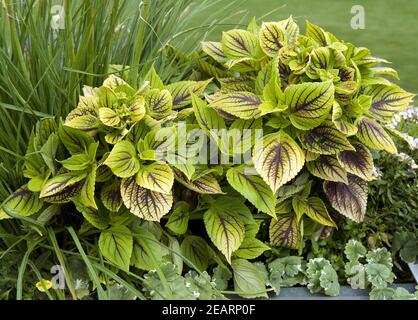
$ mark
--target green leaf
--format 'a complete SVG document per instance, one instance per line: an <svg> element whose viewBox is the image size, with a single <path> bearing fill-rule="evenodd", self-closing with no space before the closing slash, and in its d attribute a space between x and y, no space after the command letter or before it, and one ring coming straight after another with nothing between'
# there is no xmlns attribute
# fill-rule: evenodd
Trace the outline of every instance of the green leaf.
<svg viewBox="0 0 418 320"><path fill-rule="evenodd" d="M165 194L146 189L138 185L135 180L135 177L123 179L121 183L121 193L122 199L126 207L135 215L145 220L152 221L159 221L164 215L168 213L171 208L173 202L173 198L172 194Z"/></svg>
<svg viewBox="0 0 418 320"><path fill-rule="evenodd" d="M338 182L324 181L324 190L333 208L343 215L357 222L363 221L366 210L368 189L367 182L351 174L348 177L348 185Z"/></svg>
<svg viewBox="0 0 418 320"><path fill-rule="evenodd" d="M373 287L378 288L382 288L386 287L388 283L392 283L394 281L395 277L394 273L387 266L382 264L368 263L365 267L366 274L367 276L367 280L371 283Z"/></svg>
<svg viewBox="0 0 418 320"><path fill-rule="evenodd" d="M83 153L82 154L78 154L74 155L67 159L58 162L62 164L65 169L72 171L81 171L87 169L90 165L90 159L88 155L89 154Z"/></svg>
<svg viewBox="0 0 418 320"><path fill-rule="evenodd" d="M145 77L145 80L148 81L151 88L160 89L160 90L164 89L164 85L162 80L161 80L154 67L153 65Z"/></svg>
<svg viewBox="0 0 418 320"><path fill-rule="evenodd" d="M223 266L219 265L214 268L213 273L212 281L216 283L216 288L219 290L224 290L228 289L228 281L232 278L232 274L230 270Z"/></svg>
<svg viewBox="0 0 418 320"><path fill-rule="evenodd" d="M346 171L335 157L331 156L322 155L317 160L307 162L306 166L309 172L313 175L324 180L332 181L337 182L342 182L348 185L348 179Z"/></svg>
<svg viewBox="0 0 418 320"><path fill-rule="evenodd" d="M211 81L211 79L204 81L183 81L172 83L165 87L170 92L173 99L173 109L178 109L182 108L191 104L191 94L199 94L203 93L206 87Z"/></svg>
<svg viewBox="0 0 418 320"><path fill-rule="evenodd" d="M96 173L97 167L98 166L94 165L89 169L91 170L88 174L86 178L80 194L80 201L81 201L83 205L97 209L97 206L95 200L95 194Z"/></svg>
<svg viewBox="0 0 418 320"><path fill-rule="evenodd" d="M220 92L214 95L214 99L210 102L209 106L214 109L218 111L221 115L224 114L231 116L236 117L243 119L248 119L257 118L260 114L259 107L262 102L260 98L256 95L250 92L236 91L238 92Z"/></svg>
<svg viewBox="0 0 418 320"><path fill-rule="evenodd" d="M79 211L88 222L96 228L102 230L107 228L109 224L109 218L105 211L106 210L100 210L94 209L90 207L87 207L80 202L81 201L73 200L74 203L76 207L77 211Z"/></svg>
<svg viewBox="0 0 418 320"><path fill-rule="evenodd" d="M155 162L148 165L141 166L137 174L136 179L137 184L144 188L150 189L150 190L167 194L170 193L174 182L174 175L172 169L165 163L159 162Z"/></svg>
<svg viewBox="0 0 418 320"><path fill-rule="evenodd" d="M49 169L54 175L55 173L55 158L57 151L59 143L59 139L58 134L54 133L49 136L49 137L45 144L44 144L40 150L42 158Z"/></svg>
<svg viewBox="0 0 418 320"><path fill-rule="evenodd" d="M262 274L255 265L243 259L234 259L231 264L232 266L234 277L234 290L239 293L239 295L245 298L267 297L265 282Z"/></svg>
<svg viewBox="0 0 418 320"><path fill-rule="evenodd" d="M269 229L270 241L271 245L283 247L291 249L299 249L302 239L300 228L298 221L297 216L294 212L289 212L291 213L279 214L276 219L272 218Z"/></svg>
<svg viewBox="0 0 418 320"><path fill-rule="evenodd" d="M307 265L306 273L308 278L308 288L311 293L323 292L327 295L334 296L338 295L340 290L340 286L338 282L338 276L336 272L329 261L323 258L317 258L313 259L310 259Z"/></svg>
<svg viewBox="0 0 418 320"><path fill-rule="evenodd" d="M131 177L137 173L140 167L136 149L132 143L128 141L121 141L116 144L112 149L104 164L108 166L116 176L123 178Z"/></svg>
<svg viewBox="0 0 418 320"><path fill-rule="evenodd" d="M283 185L295 177L303 167L305 161L305 157L303 151L291 137L282 131L265 136L261 144L254 147L253 154L253 160L255 169L269 186L275 192Z"/></svg>
<svg viewBox="0 0 418 320"><path fill-rule="evenodd" d="M298 217L301 217L304 213L313 220L323 225L328 226L335 227L336 225L330 216L327 210L325 205L321 199L317 197L313 197L306 199L302 199L298 197L293 197L293 207Z"/></svg>
<svg viewBox="0 0 418 320"><path fill-rule="evenodd" d="M94 139L88 134L82 131L66 126L61 123L59 127L58 132L61 141L65 147L72 155L86 152L90 144L94 143Z"/></svg>
<svg viewBox="0 0 418 320"><path fill-rule="evenodd" d="M334 102L334 87L331 81L319 82L305 83L293 85L289 85L284 92L285 104L289 106L290 110L289 118L293 125L299 129L304 130L310 130L320 125L328 116Z"/></svg>
<svg viewBox="0 0 418 320"><path fill-rule="evenodd" d="M369 114L376 119L380 121L386 122L390 122L394 114L404 110L408 107L415 95L405 91L399 87L394 85L390 86L380 85L376 85L365 88L364 94L372 97L372 102L371 106L369 110Z"/></svg>
<svg viewBox="0 0 418 320"><path fill-rule="evenodd" d="M349 142L346 136L337 129L331 121L325 121L319 126L305 133L299 137L301 143L303 148L311 152L316 153L327 155L337 154L341 151L348 150L355 150L353 146Z"/></svg>
<svg viewBox="0 0 418 320"><path fill-rule="evenodd" d="M360 258L364 257L367 253L367 249L364 247L362 243L356 240L352 239L351 239L346 244L344 252L347 258L350 262L358 262Z"/></svg>
<svg viewBox="0 0 418 320"><path fill-rule="evenodd" d="M270 247L254 237L248 237L246 236L238 250L235 253L236 256L240 258L247 259L255 259L262 255L265 251L270 250Z"/></svg>
<svg viewBox="0 0 418 320"><path fill-rule="evenodd" d="M114 181L103 186L100 193L100 198L103 204L106 208L107 209L112 212L118 212L122 204L122 200L120 190L120 183L119 181L115 179Z"/></svg>
<svg viewBox="0 0 418 320"><path fill-rule="evenodd" d="M231 262L231 254L239 248L244 238L245 228L244 222L241 216L236 212L228 210L221 206L217 205L215 206L211 206L209 210L206 211L203 217L207 233L214 244L225 256L228 262Z"/></svg>
<svg viewBox="0 0 418 320"><path fill-rule="evenodd" d="M172 111L173 104L173 100L170 91L164 90L153 89L148 92L145 96L147 114L154 118L158 120L166 117L170 115Z"/></svg>
<svg viewBox="0 0 418 320"><path fill-rule="evenodd" d="M131 231L125 226L114 226L108 230L102 231L99 238L99 248L104 257L125 271L129 271L129 265L133 249L133 237Z"/></svg>
<svg viewBox="0 0 418 320"><path fill-rule="evenodd" d="M182 255L190 261L185 260L185 262L190 268L194 268L198 271L203 272L208 268L209 263L208 250L208 246L206 242L203 238L196 236L186 236L181 244L181 249Z"/></svg>
<svg viewBox="0 0 418 320"><path fill-rule="evenodd" d="M34 193L27 188L27 186L23 186L10 195L2 204L0 210L0 220L8 218L10 216L6 213L22 216L30 216L38 212L42 207L43 203L38 194Z"/></svg>
<svg viewBox="0 0 418 320"><path fill-rule="evenodd" d="M181 235L186 233L188 226L190 211L190 205L186 202L182 201L178 201L180 202L177 202L173 211L170 215L167 222L165 226L170 230L176 234L177 234Z"/></svg>
<svg viewBox="0 0 418 320"><path fill-rule="evenodd" d="M392 139L380 124L375 120L363 117L358 120L357 124L358 132L356 136L362 143L369 147L373 149L380 150L384 150L388 152L393 154L397 153L397 149Z"/></svg>
<svg viewBox="0 0 418 320"><path fill-rule="evenodd" d="M329 35L320 27L311 23L308 21L306 21L306 36L310 37L312 39L316 42L321 46L327 46L331 44L331 41Z"/></svg>
<svg viewBox="0 0 418 320"><path fill-rule="evenodd" d="M253 204L256 208L262 212L266 213L273 217L275 217L274 209L276 200L274 194L267 184L263 180L260 176L245 171L250 169L241 166L239 167L232 168L227 171L226 177L230 185L237 191Z"/></svg>
<svg viewBox="0 0 418 320"><path fill-rule="evenodd" d="M337 155L338 160L346 171L356 175L364 180L369 181L374 180L373 173L373 160L372 155L368 148L363 145L359 143L352 143L353 147L357 150L353 151L351 150L343 151Z"/></svg>
<svg viewBox="0 0 418 320"><path fill-rule="evenodd" d="M137 226L133 230L133 248L132 255L129 263L139 269L148 271L158 269L164 261L164 255L168 252L159 241L155 235L144 227Z"/></svg>
<svg viewBox="0 0 418 320"><path fill-rule="evenodd" d="M327 265L322 269L320 277L320 284L323 289L324 287L324 293L329 296L338 296L340 292L340 286L338 280L338 276L336 272L331 265Z"/></svg>
<svg viewBox="0 0 418 320"><path fill-rule="evenodd" d="M243 30L237 29L233 29L222 34L222 47L223 51L228 58L234 60L239 60L245 58L253 58L257 51L258 44L258 40L256 36L250 32Z"/></svg>
<svg viewBox="0 0 418 320"><path fill-rule="evenodd" d="M263 22L259 32L259 39L262 50L269 56L274 56L279 53L279 51L285 44L285 34L279 22Z"/></svg>

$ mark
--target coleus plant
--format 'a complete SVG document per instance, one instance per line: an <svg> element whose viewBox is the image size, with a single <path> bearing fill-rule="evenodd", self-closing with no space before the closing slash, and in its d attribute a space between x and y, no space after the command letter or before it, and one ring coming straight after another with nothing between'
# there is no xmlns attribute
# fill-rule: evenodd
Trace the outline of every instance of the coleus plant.
<svg viewBox="0 0 418 320"><path fill-rule="evenodd" d="M246 30L235 29L223 33L221 42L202 42L203 52L193 54L198 70L190 80L165 85L152 67L140 88L135 88L113 74L98 88L85 87L78 105L63 122L45 118L34 129L25 159L25 176L29 181L3 202L0 218L41 215L48 206L67 206L80 212L88 223L84 228L93 227L101 231L98 246L108 260L126 270L131 266L149 271L169 257L181 272L183 263L173 251L179 251L188 266L204 272L214 262L229 272L224 261L231 264L234 275L256 273L256 267L242 259L255 259L274 246L302 250L304 236L323 226L335 227L335 223L327 209L327 201L339 213L360 223L365 216L367 199L367 181L373 180L373 160L369 148L395 153L396 147L391 137L402 137L399 133L387 127L395 113L407 108L414 96L386 79L386 75L397 77L396 70L378 65L387 61L372 56L369 50L337 39L334 35L308 22L305 35L300 34L298 25L290 18L277 22L265 22L260 26L253 20ZM189 220L201 220L212 245L206 239L205 232L191 227Z"/></svg>

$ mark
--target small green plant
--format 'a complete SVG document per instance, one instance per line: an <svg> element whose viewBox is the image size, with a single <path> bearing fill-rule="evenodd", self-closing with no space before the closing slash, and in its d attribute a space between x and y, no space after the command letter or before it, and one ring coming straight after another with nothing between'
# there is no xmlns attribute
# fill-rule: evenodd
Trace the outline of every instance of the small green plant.
<svg viewBox="0 0 418 320"><path fill-rule="evenodd" d="M128 273L134 268L148 272L144 287L152 287L158 275L158 291L148 288L148 298L190 297L190 290L176 291L174 287L192 277L194 288L203 280L222 286L232 275L236 292L245 297L266 296L266 281L278 293L280 285L299 281L300 261L280 260L267 266L274 277L266 278L259 265L250 261L277 247L302 251L305 235L319 225L335 227L336 223L326 208L325 199L341 214L357 222L363 221L366 212L368 181L373 180L373 158L369 149L398 152L391 136L399 136L395 130L385 126L397 112L406 108L414 97L382 76L397 76L395 69L377 66L387 61L372 56L369 50L338 40L335 36L308 22L306 34L302 36L292 17L279 22L267 22L259 26L253 20L245 31L236 29L222 33L222 42L203 42L203 51L184 58L195 59L199 72L193 73L193 79L166 84L152 67L139 84L111 74L99 87L85 86L77 106L62 120L48 119L38 122L31 133L24 161L25 184L3 201L0 219L17 218L25 220L49 223L57 211L83 219L60 222L57 226L77 227L80 234L90 233L98 235L96 250L113 265ZM334 296L339 292L338 277L328 260L308 261L306 272L309 290ZM200 274L182 277L184 265ZM217 267L212 279L205 271ZM208 289L205 298L217 294ZM68 229L75 240L76 235Z"/></svg>
<svg viewBox="0 0 418 320"><path fill-rule="evenodd" d="M409 292L403 288L390 288L389 285L393 283L396 277L392 270L393 265L391 255L386 248L379 248L368 251L359 241L351 240L346 244L345 253L348 260L345 266L345 270L348 282L354 289L364 289L370 286L372 289L370 293L370 298L376 300L399 299L416 300L418 291L414 294Z"/></svg>

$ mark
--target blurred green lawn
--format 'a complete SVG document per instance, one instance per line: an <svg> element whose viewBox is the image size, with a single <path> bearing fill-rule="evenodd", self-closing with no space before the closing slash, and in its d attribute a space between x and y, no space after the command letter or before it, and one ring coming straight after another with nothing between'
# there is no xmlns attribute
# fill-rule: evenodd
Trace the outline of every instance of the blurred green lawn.
<svg viewBox="0 0 418 320"><path fill-rule="evenodd" d="M246 24L252 16L258 18L280 7L281 9L263 18L264 21L281 20L292 14L303 30L306 19L321 26L341 39L351 42L358 46L365 46L372 50L373 54L384 58L392 62L392 67L398 70L401 79L400 85L410 91L418 93L418 0L413 0L241 0L239 5L241 9L247 9L250 15L243 17ZM353 5L362 5L365 9L365 30L351 30L350 22L353 15L350 11ZM220 39L219 29L216 34L212 33L210 39ZM222 0L219 6L231 4L231 0ZM233 17L231 22L239 22L238 17Z"/></svg>

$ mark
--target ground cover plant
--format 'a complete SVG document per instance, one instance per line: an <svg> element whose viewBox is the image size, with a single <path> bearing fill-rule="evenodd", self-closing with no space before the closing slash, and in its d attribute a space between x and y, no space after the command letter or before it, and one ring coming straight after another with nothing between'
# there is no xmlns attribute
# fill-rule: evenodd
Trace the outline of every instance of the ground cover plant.
<svg viewBox="0 0 418 320"><path fill-rule="evenodd" d="M339 291L338 274L327 259L309 259L305 267L300 256L306 247L306 239L325 228L335 228L343 216L359 224L366 215L369 182L376 179L372 151L397 154L396 139L403 139L402 134L389 125L394 115L408 107L414 96L388 80L386 76L398 77L394 69L380 66L387 60L374 57L370 50L338 39L318 26L307 22L306 34L302 35L295 21L290 17L283 21L257 23L255 19L244 29L225 31L220 42L202 42L202 50L185 55L172 47L167 51L174 58L169 64L175 75L160 76L166 65L143 67L147 71L139 74L139 67L128 62L113 65L101 82L82 77L84 86L67 112L42 119L28 129L24 155L19 157L22 171L21 185L7 193L0 211L6 248L1 255L4 260L21 262L17 275L5 266L4 298L11 293L22 299L23 292L34 295L36 281L37 293L52 298L121 298L169 298L206 299L223 297L233 282L234 292L248 298L263 297L271 290L278 294L283 285L307 284L309 290L336 296ZM370 273L369 281L376 289L373 298L396 293L381 290L394 280L391 275L392 261L383 250L347 259L354 264L365 255ZM52 292L52 282L43 277L52 264L63 266L65 286ZM18 228L29 230L24 237L17 240ZM16 249L25 243L27 247L22 258ZM187 65L187 72L178 71L178 64ZM17 289L8 286L16 277Z"/></svg>

